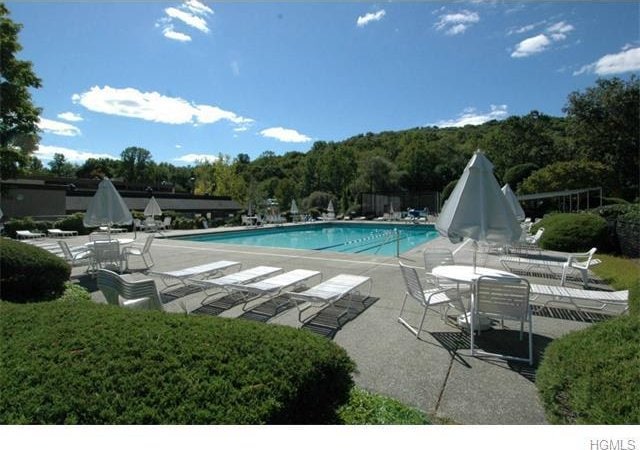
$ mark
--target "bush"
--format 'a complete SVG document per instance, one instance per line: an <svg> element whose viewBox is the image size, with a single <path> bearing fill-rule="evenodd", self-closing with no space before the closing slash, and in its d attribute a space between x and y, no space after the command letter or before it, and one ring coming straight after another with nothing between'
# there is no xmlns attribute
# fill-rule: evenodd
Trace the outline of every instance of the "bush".
<svg viewBox="0 0 640 450"><path fill-rule="evenodd" d="M568 424L640 424L640 338L640 315L629 315L620 317L597 324L587 329L572 333L551 343L547 348L537 374L536 382L548 419L551 423Z"/></svg>
<svg viewBox="0 0 640 450"><path fill-rule="evenodd" d="M38 229L36 222L30 217L24 217L20 218L12 218L5 223L5 233L10 237L15 239L17 235L16 236L16 231L21 230L37 231Z"/></svg>
<svg viewBox="0 0 640 450"><path fill-rule="evenodd" d="M545 249L558 251L571 252L585 252L589 250L593 247L597 247L601 252L610 248L608 236L607 222L601 217L591 214L576 214L560 213L546 216L532 227L532 232L535 233L539 227L544 227L545 231L540 240L540 246Z"/></svg>
<svg viewBox="0 0 640 450"><path fill-rule="evenodd" d="M517 191L519 185L523 180L527 178L535 171L540 167L533 163L526 163L522 164L516 165L506 170L503 179L504 183L509 184L513 191Z"/></svg>
<svg viewBox="0 0 640 450"><path fill-rule="evenodd" d="M354 365L343 349L327 339L294 328L219 317L189 316L152 311L132 310L84 301L66 301L39 304L17 305L0 301L0 352L3 362L0 374L0 424L225 424L334 423L338 421L336 411L346 401L353 384L351 377Z"/></svg>
<svg viewBox="0 0 640 450"><path fill-rule="evenodd" d="M57 228L68 231L77 231L79 235L87 234L90 232L85 228L83 223L84 213L77 212L60 220L55 223L55 228Z"/></svg>
<svg viewBox="0 0 640 450"><path fill-rule="evenodd" d="M41 248L28 244L3 238L0 241L0 294L3 300L22 303L31 302L47 301L63 293L65 282L70 278L71 268L64 260Z"/></svg>
<svg viewBox="0 0 640 450"><path fill-rule="evenodd" d="M640 315L640 262L631 259L603 254L597 257L603 261L592 268L593 272L607 284L616 290L629 290L629 310L630 314Z"/></svg>
<svg viewBox="0 0 640 450"><path fill-rule="evenodd" d="M348 403L339 409L339 416L342 423L348 425L387 425L391 424L416 425L429 424L430 422L426 415L420 411L406 406L394 399L384 396L370 393L361 389L354 387L351 391Z"/></svg>

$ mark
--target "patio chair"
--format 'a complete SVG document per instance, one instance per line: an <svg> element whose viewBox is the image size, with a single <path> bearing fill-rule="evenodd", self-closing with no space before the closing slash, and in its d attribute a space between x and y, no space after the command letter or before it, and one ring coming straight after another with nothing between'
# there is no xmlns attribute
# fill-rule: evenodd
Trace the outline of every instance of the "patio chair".
<svg viewBox="0 0 640 450"><path fill-rule="evenodd" d="M108 232L104 231L95 231L89 234L89 240L93 242L98 241L108 241L113 240L111 236Z"/></svg>
<svg viewBox="0 0 640 450"><path fill-rule="evenodd" d="M534 304L539 304L544 307L553 304L560 306L573 306L574 309L580 312L586 311L611 312L614 314L623 314L629 311L629 290L613 291L604 291L588 290L538 284L530 284L531 296L530 302Z"/></svg>
<svg viewBox="0 0 640 450"><path fill-rule="evenodd" d="M32 232L28 230L17 230L16 233L17 239L31 239L44 238L46 234L37 232Z"/></svg>
<svg viewBox="0 0 640 450"><path fill-rule="evenodd" d="M123 228L116 228L108 226L102 226L98 227L99 232L106 233L123 233L128 231L127 229Z"/></svg>
<svg viewBox="0 0 640 450"><path fill-rule="evenodd" d="M302 269L296 269L291 271L255 282L246 284L229 285L229 289L242 295L240 302L244 303L243 308L244 312L248 309L248 305L255 300L267 300L272 299L288 291L305 286L307 281L314 277L319 276L321 277L321 273L317 271ZM277 309L290 302L287 300L277 305Z"/></svg>
<svg viewBox="0 0 640 450"><path fill-rule="evenodd" d="M534 235L528 236L523 232L521 239L513 244L509 250L516 252L524 252L532 250L537 250L539 254L541 250L539 242L545 230L545 227L540 227Z"/></svg>
<svg viewBox="0 0 640 450"><path fill-rule="evenodd" d="M97 284L99 289L102 293L109 304L117 306L139 309L163 310L162 304L155 281L150 279L132 281L126 280L121 276L111 271L103 269L98 269L97 274Z"/></svg>
<svg viewBox="0 0 640 450"><path fill-rule="evenodd" d="M425 269L428 276L433 277L432 272L435 267L447 265L455 265L455 262L453 254L450 249L438 248L424 250L423 254ZM435 277L436 286L444 288L451 288L455 287L458 291L459 296L460 295L466 292L468 295L470 291L467 283L461 288L460 283L455 282L437 277Z"/></svg>
<svg viewBox="0 0 640 450"><path fill-rule="evenodd" d="M114 269L121 274L124 270L124 260L120 251L120 247L119 242L114 240L115 241L95 241L93 245L93 252L96 269Z"/></svg>
<svg viewBox="0 0 640 450"><path fill-rule="evenodd" d="M66 237L78 235L78 232L73 230L50 229L49 229L47 231L49 237Z"/></svg>
<svg viewBox="0 0 640 450"><path fill-rule="evenodd" d="M144 230L145 226L144 225L141 221L140 219L134 219L133 222L134 231L139 230Z"/></svg>
<svg viewBox="0 0 640 450"><path fill-rule="evenodd" d="M568 271L574 270L579 272L583 281L583 287L587 289L589 282L589 269L591 265L595 265L593 257L598 248L593 248L585 253L574 253L569 255L567 261L563 267L561 283L564 287ZM597 260L598 264L601 261Z"/></svg>
<svg viewBox="0 0 640 450"><path fill-rule="evenodd" d="M158 271L150 272L150 274L160 276L165 286L163 292L179 284L186 286L192 284L196 281L205 278L212 278L221 275L225 271L231 269L238 269L242 266L240 262L224 260L220 260L214 262L196 266L189 267L177 270L161 272Z"/></svg>
<svg viewBox="0 0 640 450"><path fill-rule="evenodd" d="M304 324L309 322L324 310L330 307L335 307L336 302L344 298L349 298L347 308L343 308L336 317L339 326L341 318L350 312L352 303L353 296L359 292L362 286L368 285L366 297L369 297L372 286L372 282L370 277L345 274L341 274L301 292L291 292L289 295L292 300L299 300L305 303L295 302L298 309L298 319L300 323ZM310 308L317 308L317 310L303 319L302 316L303 312Z"/></svg>
<svg viewBox="0 0 640 450"><path fill-rule="evenodd" d="M123 248L122 252L122 256L124 260L125 264L125 268L129 268L129 258L134 256L140 257L143 261L147 270L154 266L154 262L152 257L150 251L151 246L154 239L154 235L152 234L147 237L147 238L143 247L142 248L133 246ZM149 261L146 261L148 257Z"/></svg>
<svg viewBox="0 0 640 450"><path fill-rule="evenodd" d="M406 289L400 313L397 320L406 327L419 339L426 316L428 310L439 306L441 319L446 322L446 311L451 307L457 309L466 315L465 307L457 293L456 287L441 287L437 285L437 280L432 275L427 275L427 289L424 288L417 271L414 267L408 266L400 262L399 266L405 282ZM402 317L404 312L407 300L410 296L415 301L424 309L418 328L413 327L407 320Z"/></svg>
<svg viewBox="0 0 640 450"><path fill-rule="evenodd" d="M239 285L251 283L259 280L282 272L282 268L267 266L259 266L243 270L217 278L212 279L192 280L195 284L201 286L205 292L206 296L200 304L205 305L212 296L222 293L230 293L229 286L234 285ZM214 289L213 293L206 293L210 289Z"/></svg>
<svg viewBox="0 0 640 450"><path fill-rule="evenodd" d="M144 223L144 227L145 231L157 231L158 228L157 223L152 217L146 217Z"/></svg>
<svg viewBox="0 0 640 450"><path fill-rule="evenodd" d="M63 257L72 267L86 264L89 265L89 270L93 265L93 254L91 250L83 246L71 248L68 245L65 241L58 241L58 245L62 251Z"/></svg>
<svg viewBox="0 0 640 450"><path fill-rule="evenodd" d="M528 281L522 278L500 278L481 276L475 284L475 292L470 323L471 331L471 356L487 356L526 362L533 365L533 333L532 314L529 302L530 287ZM480 329L476 330L478 315L499 319L504 329L504 319L520 321L520 341L523 337L524 322L528 322L528 357L524 358L500 353L490 353L475 348L476 331L480 334Z"/></svg>

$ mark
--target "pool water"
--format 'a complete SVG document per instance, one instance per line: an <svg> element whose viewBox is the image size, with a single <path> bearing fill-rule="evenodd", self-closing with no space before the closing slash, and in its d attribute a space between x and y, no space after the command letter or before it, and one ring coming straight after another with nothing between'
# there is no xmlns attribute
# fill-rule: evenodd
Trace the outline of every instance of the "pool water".
<svg viewBox="0 0 640 450"><path fill-rule="evenodd" d="M395 256L397 252L402 253L431 240L438 236L438 232L430 225L376 224L360 224L332 222L294 226L250 229L246 230L222 232L193 236L176 237L176 239L191 241L282 248L287 248L387 256Z"/></svg>

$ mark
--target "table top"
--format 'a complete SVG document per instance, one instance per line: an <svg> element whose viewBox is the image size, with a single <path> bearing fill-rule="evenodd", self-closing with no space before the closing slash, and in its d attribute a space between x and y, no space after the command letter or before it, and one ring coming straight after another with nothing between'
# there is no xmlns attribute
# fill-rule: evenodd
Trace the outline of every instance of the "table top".
<svg viewBox="0 0 640 450"><path fill-rule="evenodd" d="M435 267L432 272L436 277L445 278L459 282L468 283L472 283L482 276L489 276L501 278L520 278L520 277L512 273L500 270L483 267L476 267L474 271L474 266L460 265L444 265Z"/></svg>
<svg viewBox="0 0 640 450"><path fill-rule="evenodd" d="M135 240L132 238L119 238L117 239L113 239L110 241L116 241L121 245L127 245L133 243ZM84 245L89 247L93 246L95 242L110 242L106 240L99 240L97 241L91 241L84 244Z"/></svg>

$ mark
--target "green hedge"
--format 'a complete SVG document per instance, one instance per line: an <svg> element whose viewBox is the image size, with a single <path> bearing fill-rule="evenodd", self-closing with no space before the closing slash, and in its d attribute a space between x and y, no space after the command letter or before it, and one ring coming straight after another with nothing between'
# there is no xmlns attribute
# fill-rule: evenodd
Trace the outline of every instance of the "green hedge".
<svg viewBox="0 0 640 450"><path fill-rule="evenodd" d="M620 317L597 324L587 329L572 333L551 343L547 348L537 374L536 383L550 423L571 424L640 424L640 316L634 315Z"/></svg>
<svg viewBox="0 0 640 450"><path fill-rule="evenodd" d="M339 422L335 411L346 401L353 384L350 373L356 368L343 349L325 338L289 327L257 323L238 319L171 314L154 311L137 311L79 300L73 301L67 299L48 303L20 305L0 302L0 352L2 359L0 374L0 423L9 424L227 424L330 423Z"/></svg>
<svg viewBox="0 0 640 450"><path fill-rule="evenodd" d="M29 302L47 301L61 294L64 290L65 282L70 278L71 268L63 259L47 251L36 246L8 239L2 238L0 242L0 295L3 300L22 303Z"/></svg>
<svg viewBox="0 0 640 450"><path fill-rule="evenodd" d="M559 213L545 216L542 220L536 223L532 228L532 233L536 232L538 228L544 227L545 231L540 240L540 246L544 249L568 252L584 252L589 250L593 247L597 247L600 252L608 250L611 246L609 241L607 224L606 220L599 216L592 214L579 214Z"/></svg>

